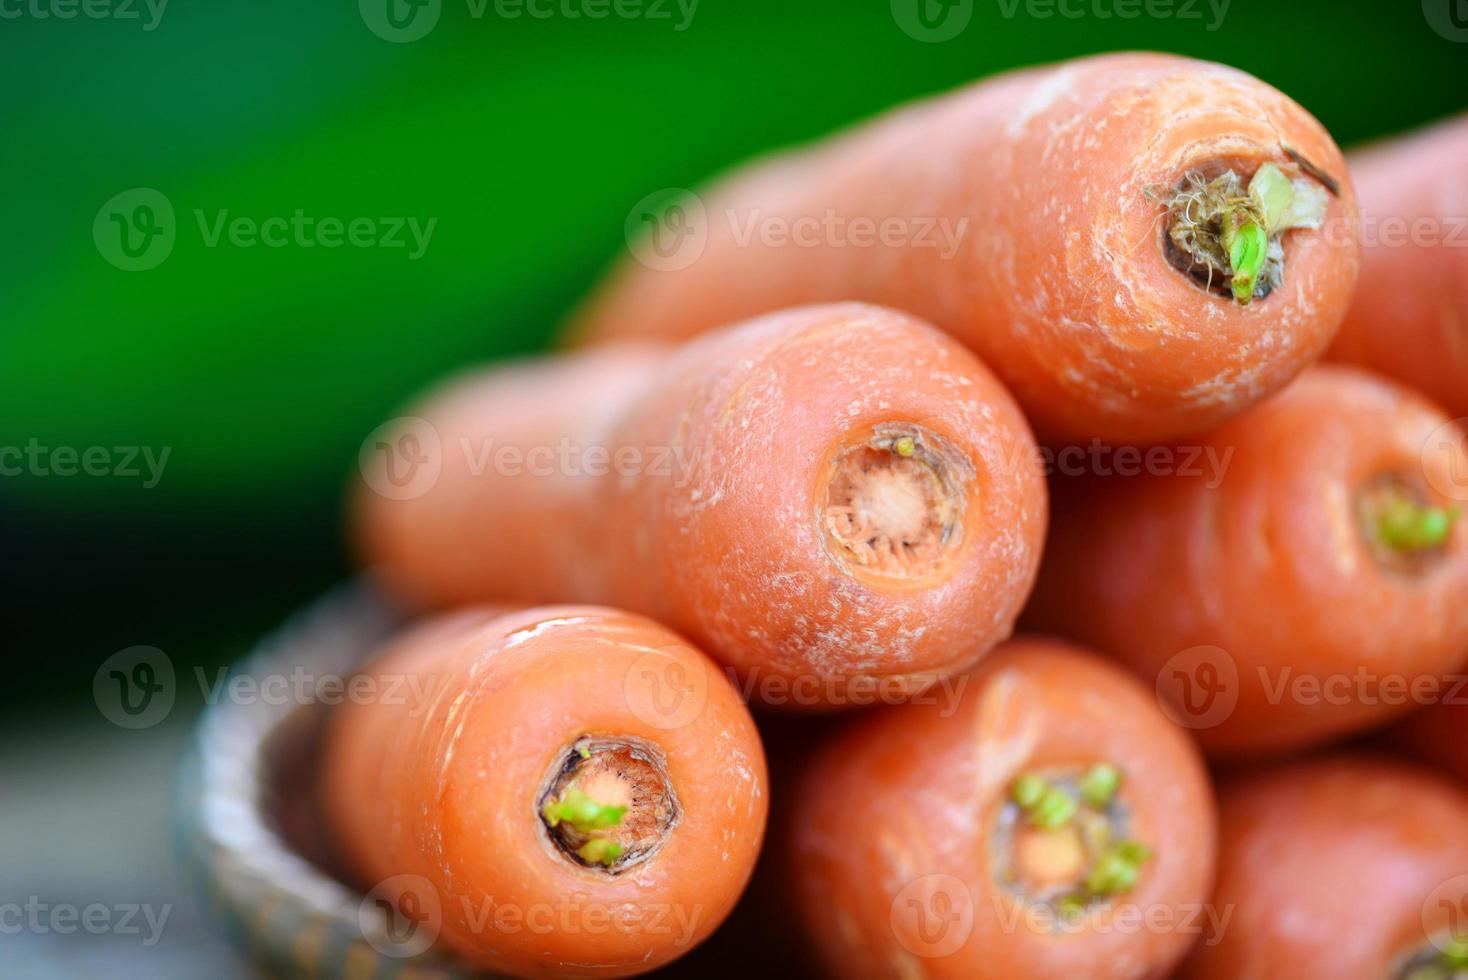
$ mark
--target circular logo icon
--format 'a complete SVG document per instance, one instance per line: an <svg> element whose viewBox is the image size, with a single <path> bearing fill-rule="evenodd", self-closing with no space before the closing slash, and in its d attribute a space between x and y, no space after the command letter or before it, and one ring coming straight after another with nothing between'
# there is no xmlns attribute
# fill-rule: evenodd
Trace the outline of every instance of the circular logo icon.
<svg viewBox="0 0 1468 980"><path fill-rule="evenodd" d="M441 474L443 461L442 444L436 428L426 420L418 417L406 416L392 419L373 430L363 442L359 451L359 469L368 487L381 496L395 500L415 499L429 492L436 484Z"/></svg>
<svg viewBox="0 0 1468 980"><path fill-rule="evenodd" d="M1423 15L1431 28L1442 37L1450 41L1461 43L1468 42L1468 0L1422 0Z"/></svg>
<svg viewBox="0 0 1468 980"><path fill-rule="evenodd" d="M442 0L358 0L359 11L363 21L372 32L384 40L394 43L407 43L419 40L432 31L438 22L442 11Z"/></svg>
<svg viewBox="0 0 1468 980"><path fill-rule="evenodd" d="M369 891L358 906L357 921L363 937L378 952L390 957L405 958L418 956L430 949L438 938L443 920L441 899L436 888L424 877L412 874L402 874L384 880Z"/></svg>
<svg viewBox="0 0 1468 980"><path fill-rule="evenodd" d="M115 195L100 208L94 220L93 231L95 245L103 258L117 268L130 272L151 270L167 259L174 247L177 231L174 209L166 196L153 188L134 188Z"/></svg>
<svg viewBox="0 0 1468 980"><path fill-rule="evenodd" d="M1240 692L1240 681L1237 664L1225 650L1215 646L1201 645L1186 649L1170 658L1163 666L1156 677L1156 695L1162 710L1177 724L1195 730L1215 727L1229 718L1237 705Z"/></svg>
<svg viewBox="0 0 1468 980"><path fill-rule="evenodd" d="M1431 891L1423 903L1421 912L1423 931L1431 943L1443 952L1463 950L1468 944L1468 874L1460 874L1444 881Z"/></svg>
<svg viewBox="0 0 1468 980"><path fill-rule="evenodd" d="M696 720L703 711L708 699L708 669L703 664L662 651L651 650L636 658L624 678L624 690L629 708L635 716L647 724L664 731L678 729Z"/></svg>
<svg viewBox="0 0 1468 980"><path fill-rule="evenodd" d="M898 891L890 906L889 919L895 938L904 949L918 957L935 958L951 955L965 945L972 933L974 914L972 894L966 883L951 874L935 873L916 878Z"/></svg>
<svg viewBox="0 0 1468 980"><path fill-rule="evenodd" d="M170 658L156 647L139 645L127 648L108 657L94 674L92 689L95 703L104 717L121 728L137 730L152 727L167 718L174 704L176 693L175 671Z"/></svg>
<svg viewBox="0 0 1468 980"><path fill-rule="evenodd" d="M1452 500L1468 502L1468 418L1460 418L1442 424L1433 430L1426 439L1421 451L1421 463L1426 480L1436 492Z"/></svg>
<svg viewBox="0 0 1468 980"><path fill-rule="evenodd" d="M925 43L938 43L954 39L966 29L973 15L973 0L890 0L891 13L899 28L912 39Z"/></svg>
<svg viewBox="0 0 1468 980"><path fill-rule="evenodd" d="M637 202L628 214L624 227L625 239L632 254L639 263L656 271L675 271L689 267L701 257L707 244L709 229L707 211L701 199L692 191L681 188L667 188L648 195Z"/></svg>

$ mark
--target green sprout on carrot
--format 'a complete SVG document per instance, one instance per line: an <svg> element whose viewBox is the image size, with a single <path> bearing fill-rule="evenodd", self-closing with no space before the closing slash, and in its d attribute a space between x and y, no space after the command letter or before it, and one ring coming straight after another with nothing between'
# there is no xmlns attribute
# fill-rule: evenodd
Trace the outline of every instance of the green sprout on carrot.
<svg viewBox="0 0 1468 980"><path fill-rule="evenodd" d="M1239 304L1246 305L1259 295L1265 295L1282 280L1283 252L1277 243L1279 236L1292 229L1320 227L1328 206L1327 190L1311 179L1289 177L1276 165L1267 163L1260 166L1246 185L1238 174L1230 170L1208 181L1196 173L1189 175L1184 186L1167 201L1174 220L1168 236L1189 264L1186 271L1200 266L1206 270L1210 287L1215 273L1228 277L1230 293Z"/></svg>
<svg viewBox="0 0 1468 980"><path fill-rule="evenodd" d="M1030 823L1043 829L1054 830L1068 825L1078 810L1077 800L1063 789L1033 774L1025 774L1018 778L1011 790L1011 798L1025 813Z"/></svg>
<svg viewBox="0 0 1468 980"><path fill-rule="evenodd" d="M573 784L558 800L545 802L543 813L546 822L552 829L564 822L582 835L617 826L627 811L627 806L614 806L603 804L593 799Z"/></svg>
<svg viewBox="0 0 1468 980"><path fill-rule="evenodd" d="M1420 504L1402 495L1397 495L1383 507L1377 518L1377 531L1382 541L1394 550L1408 552L1427 550L1441 546L1447 539L1461 513L1459 506L1443 507Z"/></svg>
<svg viewBox="0 0 1468 980"><path fill-rule="evenodd" d="M1103 897L1129 891L1136 883L1142 864L1151 857L1150 850L1142 843L1127 839L1107 849L1096 859L1086 877L1084 885L1087 892L1094 896Z"/></svg>
<svg viewBox="0 0 1468 980"><path fill-rule="evenodd" d="M600 864L608 867L612 866L623 853L623 848L621 844L608 838L602 837L594 837L576 851L578 855L586 864Z"/></svg>
<svg viewBox="0 0 1468 980"><path fill-rule="evenodd" d="M906 458L913 456L916 450L915 440L910 436L903 436L896 440L893 447L896 453L900 456Z"/></svg>

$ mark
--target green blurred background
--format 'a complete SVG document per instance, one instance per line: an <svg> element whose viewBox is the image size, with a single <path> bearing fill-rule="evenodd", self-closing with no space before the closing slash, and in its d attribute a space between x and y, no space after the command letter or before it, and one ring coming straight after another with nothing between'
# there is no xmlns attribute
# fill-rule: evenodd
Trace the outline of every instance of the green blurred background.
<svg viewBox="0 0 1468 980"><path fill-rule="evenodd" d="M683 0L538 0L534 17L516 0L429 0L403 40L384 20L386 0L207 2L114 0L108 17L91 16L70 0L0 0L0 196L0 447L105 448L116 466L122 446L169 452L160 478L43 474L34 465L0 479L0 563L11 649L0 734L14 768L0 771L0 809L6 787L67 794L68 805L30 802L37 827L91 800L79 784L107 767L93 743L66 740L94 723L91 676L108 654L139 643L161 647L181 670L236 659L262 631L351 571L340 531L342 490L364 436L415 391L464 363L541 348L621 248L628 209L655 190L692 184L761 150L818 136L892 104L1009 68L1112 49L1156 48L1230 63L1272 82L1311 109L1344 145L1409 128L1468 106L1468 0L1231 0L1068 0L1069 18L1045 0L953 0L944 41L911 26L911 0L708 0ZM299 210L311 218L436 221L422 256L393 247L209 246L196 218L290 216ZM176 244L163 262L143 272L119 269L92 233L103 203L136 187L159 191L174 209ZM162 774L168 754L148 757Z"/></svg>
<svg viewBox="0 0 1468 980"><path fill-rule="evenodd" d="M1170 17L1105 17L1115 0L1070 0L1071 20L1044 2L977 0L956 38L927 44L904 32L889 0L700 0L688 15L671 0L641 0L642 17L587 18L588 0L541 0L551 17L509 16L519 5L446 0L426 37L397 44L375 34L355 1L230 3L172 0L157 18L138 0L127 18L0 18L5 235L0 246L0 446L144 448L170 452L160 479L24 473L0 478L5 586L21 630L15 658L26 680L5 689L4 698L86 697L91 669L114 649L147 642L186 662L231 656L263 627L347 572L339 521L341 491L364 435L430 380L463 363L541 347L621 247L628 208L652 190L693 183L753 153L827 132L894 103L1015 66L1117 48L1156 48L1229 62L1274 83L1307 106L1346 144L1450 114L1468 104L1468 46L1440 35L1416 3L1233 0L1225 7L1175 0ZM291 216L299 208L309 217L437 219L425 252L383 247L208 246L198 218ZM99 208L116 194L140 186L162 192L176 211L176 245L161 266L124 272L103 258L91 234ZM3 0L11 12L53 0Z"/></svg>

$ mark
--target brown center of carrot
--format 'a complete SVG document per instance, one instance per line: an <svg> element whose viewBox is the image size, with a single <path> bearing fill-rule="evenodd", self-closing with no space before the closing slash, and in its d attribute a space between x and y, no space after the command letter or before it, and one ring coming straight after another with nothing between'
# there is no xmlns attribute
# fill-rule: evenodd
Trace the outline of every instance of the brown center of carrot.
<svg viewBox="0 0 1468 980"><path fill-rule="evenodd" d="M843 451L835 458L825 490L822 520L829 553L849 570L882 578L901 580L926 578L940 568L961 539L964 471L970 468L961 464L955 450L934 433L915 425L896 424L879 426L868 439Z"/></svg>
<svg viewBox="0 0 1468 980"><path fill-rule="evenodd" d="M538 806L542 823L558 852L572 862L613 876L647 860L661 848L679 819L679 804L667 772L663 754L655 745L634 737L587 736L578 739L548 776Z"/></svg>

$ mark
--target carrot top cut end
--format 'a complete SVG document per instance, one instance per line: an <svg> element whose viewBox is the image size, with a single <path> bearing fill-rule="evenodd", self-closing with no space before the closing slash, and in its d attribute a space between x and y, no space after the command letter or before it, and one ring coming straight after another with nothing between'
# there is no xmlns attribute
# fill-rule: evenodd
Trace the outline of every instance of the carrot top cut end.
<svg viewBox="0 0 1468 980"><path fill-rule="evenodd" d="M955 448L936 434L913 424L893 423L876 427L869 437L837 454L827 475L819 514L828 553L844 568L860 577L901 581L923 580L940 571L960 541L966 488L973 467Z"/></svg>
<svg viewBox="0 0 1468 980"><path fill-rule="evenodd" d="M1430 559L1445 548L1461 515L1459 505L1440 506L1430 503L1420 489L1398 475L1386 474L1371 481L1358 493L1358 515L1363 535L1379 562L1396 570L1408 572L1420 571Z"/></svg>
<svg viewBox="0 0 1468 980"><path fill-rule="evenodd" d="M1453 935L1452 937L1426 946L1407 957L1394 975L1399 980L1453 980L1468 971L1468 936Z"/></svg>
<svg viewBox="0 0 1468 980"><path fill-rule="evenodd" d="M1102 762L1081 770L1021 773L1011 784L991 845L1000 882L1031 900L1066 916L1078 915L1116 895L1131 891L1152 851L1144 844L1125 835L1129 814L1118 797L1124 779L1118 767Z"/></svg>
<svg viewBox="0 0 1468 980"><path fill-rule="evenodd" d="M606 738L586 736L576 742L546 779L539 803L540 817L552 844L562 856L580 866L615 875L651 857L662 846L679 817L679 806L658 748L635 738Z"/></svg>
<svg viewBox="0 0 1468 980"><path fill-rule="evenodd" d="M1166 248L1169 262L1211 291L1229 295L1242 306L1266 297L1284 281L1283 235L1296 228L1317 228L1323 222L1328 205L1327 191L1312 173L1291 179L1274 163L1260 165L1248 181L1232 166L1208 178L1202 168L1188 172L1172 194L1152 190L1148 193L1164 205L1167 222Z"/></svg>

